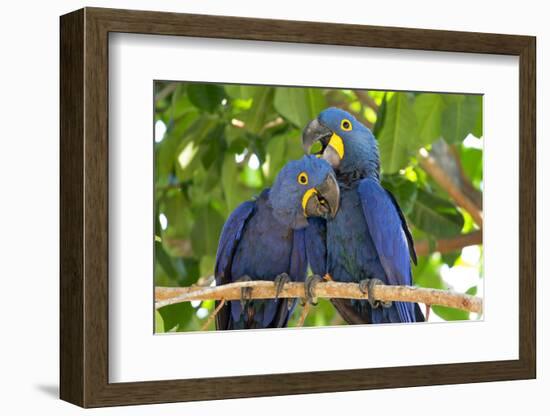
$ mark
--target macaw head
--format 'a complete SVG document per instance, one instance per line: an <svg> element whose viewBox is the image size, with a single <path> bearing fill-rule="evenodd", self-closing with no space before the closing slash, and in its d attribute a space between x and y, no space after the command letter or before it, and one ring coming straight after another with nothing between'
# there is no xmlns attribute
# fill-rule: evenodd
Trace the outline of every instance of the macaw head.
<svg viewBox="0 0 550 416"><path fill-rule="evenodd" d="M301 159L288 162L279 172L269 193L269 202L278 221L294 229L305 228L308 224L307 217L314 217L333 218L338 211L340 199L340 191L333 171L329 163L322 159L311 156L305 156Z"/></svg>
<svg viewBox="0 0 550 416"><path fill-rule="evenodd" d="M352 115L344 110L332 107L325 110L315 119L310 122L303 131L302 141L306 153L313 153L329 162L337 174L350 174L357 173L375 177L379 177L379 156L377 144L372 132Z"/></svg>

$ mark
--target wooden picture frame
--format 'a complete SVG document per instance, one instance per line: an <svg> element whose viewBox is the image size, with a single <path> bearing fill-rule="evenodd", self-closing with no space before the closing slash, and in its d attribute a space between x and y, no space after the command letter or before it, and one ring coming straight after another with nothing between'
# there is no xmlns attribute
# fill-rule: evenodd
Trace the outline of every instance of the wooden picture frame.
<svg viewBox="0 0 550 416"><path fill-rule="evenodd" d="M85 407L89 407L329 392L536 378L536 372L536 154L535 37L523 36L322 23L91 8L85 8L60 17L61 102L60 233L60 298L60 395L63 400ZM454 52L512 55L519 57L520 176L519 255L519 359L515 360L348 370L126 383L108 383L108 173L108 36L111 32L321 44Z"/></svg>

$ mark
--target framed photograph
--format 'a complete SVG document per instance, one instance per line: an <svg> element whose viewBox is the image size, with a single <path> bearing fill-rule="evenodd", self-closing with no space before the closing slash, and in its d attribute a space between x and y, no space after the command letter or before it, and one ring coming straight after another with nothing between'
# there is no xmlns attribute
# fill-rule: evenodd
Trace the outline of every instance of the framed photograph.
<svg viewBox="0 0 550 416"><path fill-rule="evenodd" d="M87 407L343 391L535 378L536 374L535 290L536 198L535 175L535 37L91 8L84 8L61 17L61 269L61 389L61 399Z"/></svg>

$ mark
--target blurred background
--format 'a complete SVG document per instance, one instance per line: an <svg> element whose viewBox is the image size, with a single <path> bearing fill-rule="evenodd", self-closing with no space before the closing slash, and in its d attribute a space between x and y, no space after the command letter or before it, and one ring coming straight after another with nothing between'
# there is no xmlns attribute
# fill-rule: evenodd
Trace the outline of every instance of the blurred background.
<svg viewBox="0 0 550 416"><path fill-rule="evenodd" d="M278 171L289 160L302 157L301 130L327 106L337 106L350 112L373 131L378 140L382 165L382 183L397 198L411 228L419 257L418 265L413 267L414 282L416 286L452 290L483 297L482 204L483 176L482 151L482 96L476 95L236 85L155 81L154 85L155 207L155 286L214 285L213 271L219 235L225 220L233 209L271 185ZM156 332L181 332L215 328L213 322L203 328L214 307L214 301L182 303L161 308L155 312ZM311 308L303 326L345 325L328 300L320 299L317 306ZM480 319L478 315L456 309L432 306L429 321L442 321ZM288 326L296 326L301 310L298 305Z"/></svg>

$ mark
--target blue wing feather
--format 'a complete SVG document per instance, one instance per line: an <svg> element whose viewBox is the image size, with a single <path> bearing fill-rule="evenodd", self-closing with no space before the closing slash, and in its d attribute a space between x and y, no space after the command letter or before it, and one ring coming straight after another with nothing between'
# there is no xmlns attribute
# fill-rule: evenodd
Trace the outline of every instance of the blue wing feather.
<svg viewBox="0 0 550 416"><path fill-rule="evenodd" d="M255 205L255 201L247 201L238 206L231 214L224 225L220 237L216 256L215 273L217 284L223 284L231 282L229 274L234 251L243 233L245 225L247 221L254 211Z"/></svg>
<svg viewBox="0 0 550 416"><path fill-rule="evenodd" d="M305 250L305 229L293 230L293 235L292 248L288 274L292 282L304 282L307 271L307 260ZM265 305L262 324L266 328L273 320L275 323L274 327L285 327L296 306L297 300L284 298L282 299L264 301Z"/></svg>
<svg viewBox="0 0 550 416"><path fill-rule="evenodd" d="M401 221L402 227L403 230L407 239L408 246L411 259L416 266L418 261L417 256L416 251L414 245L414 241L403 213L397 202L397 201L392 193L386 189L385 190L389 196L398 214Z"/></svg>
<svg viewBox="0 0 550 416"><path fill-rule="evenodd" d="M235 250L242 236L246 223L255 211L255 201L248 201L243 203L234 210L224 225L219 241L216 257L215 272L216 285L222 285L232 282L231 269L232 262ZM217 327L221 329L227 329L229 318L230 308L225 305L220 312L216 315ZM231 302L234 304L240 306L238 302ZM237 314L240 315L240 308Z"/></svg>
<svg viewBox="0 0 550 416"><path fill-rule="evenodd" d="M392 198L376 180L371 178L367 178L360 181L358 188L364 215L373 241L387 278L387 284L394 285L412 285L411 263L409 258L410 252L407 236L404 230L401 218ZM414 304L407 302L394 302L401 322L415 322Z"/></svg>
<svg viewBox="0 0 550 416"><path fill-rule="evenodd" d="M305 229L301 229L299 230L294 230L293 235L292 248L288 275L292 282L304 282L307 271L307 261L305 249ZM275 327L286 327L289 319L295 308L297 303L297 299L278 299L280 300L267 301L270 308L276 308ZM267 326L268 323L273 320L274 311L269 314L267 310L264 316L264 326Z"/></svg>
<svg viewBox="0 0 550 416"><path fill-rule="evenodd" d="M326 275L327 269L327 256L326 233L326 220L319 218L308 218L309 225L305 230L305 250L307 257L307 261L309 264L313 273L322 276Z"/></svg>
<svg viewBox="0 0 550 416"><path fill-rule="evenodd" d="M306 231L308 227L304 228L306 229L293 230L293 241L289 275L292 281L297 282L302 282L305 280L305 276L307 272L306 240Z"/></svg>

